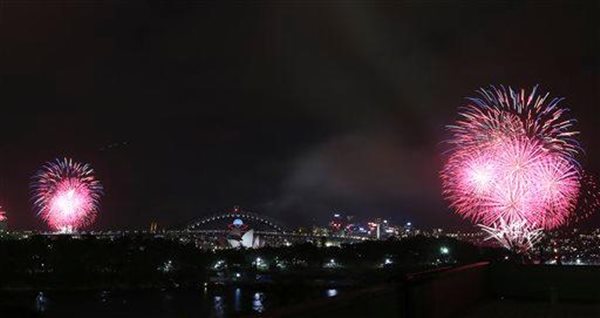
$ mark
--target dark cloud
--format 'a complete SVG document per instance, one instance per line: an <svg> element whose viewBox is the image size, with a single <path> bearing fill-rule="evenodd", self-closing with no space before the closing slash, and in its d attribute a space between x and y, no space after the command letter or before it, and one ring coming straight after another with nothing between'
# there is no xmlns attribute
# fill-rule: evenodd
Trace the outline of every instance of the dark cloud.
<svg viewBox="0 0 600 318"><path fill-rule="evenodd" d="M284 184L282 197L275 207L281 211L301 211L309 207L309 211L323 219L335 211L343 212L364 218L377 214L393 217L399 220L408 219L429 219L436 215L447 221L439 212L445 212L439 193L436 156L420 146L408 146L392 131L371 131L358 134L338 135L308 151L296 159Z"/></svg>
<svg viewBox="0 0 600 318"><path fill-rule="evenodd" d="M0 99L2 109L0 131L0 200L9 212L12 228L39 228L28 203L28 179L42 162L64 154L93 164L107 191L97 228L145 227L152 219L171 227L198 216L237 204L292 222L305 223L324 218L334 209L361 216L378 215L414 220L425 226L465 226L463 222L449 212L440 194L437 175L442 163L440 142L448 137L443 127L454 119L457 107L479 86L500 83L528 87L538 84L558 96L565 96L582 131L586 165L597 172L600 142L594 138L600 123L596 107L598 103L599 28L595 4L523 4L515 2L455 7L443 4L367 6L349 5L308 7L297 5L269 5L240 8L223 8L207 3L137 1L107 5L6 4L0 7Z"/></svg>

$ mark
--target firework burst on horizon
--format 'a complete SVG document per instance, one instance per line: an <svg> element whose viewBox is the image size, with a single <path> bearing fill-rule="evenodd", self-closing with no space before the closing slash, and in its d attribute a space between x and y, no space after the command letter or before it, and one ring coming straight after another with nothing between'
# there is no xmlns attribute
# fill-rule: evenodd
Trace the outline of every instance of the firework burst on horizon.
<svg viewBox="0 0 600 318"><path fill-rule="evenodd" d="M51 229L62 232L72 232L90 224L95 220L100 198L103 193L103 188L100 182L95 178L93 169L87 164L75 162L71 159L63 158L44 164L35 174L32 181L33 202L38 216L46 222Z"/></svg>
<svg viewBox="0 0 600 318"><path fill-rule="evenodd" d="M598 207L598 195L591 179L587 178L576 158L581 149L575 138L578 132L573 130L575 120L567 117L568 110L560 106L561 98L548 99L549 94L537 95L537 86L529 93L502 87L493 87L478 90L479 97L467 99L471 102L461 109L459 120L453 125L448 126L452 136L448 142L452 147L441 175L444 195L458 214L476 223L504 246L521 252L532 247L542 230L554 229L576 218L573 213L583 197L590 202L580 202L594 208ZM589 193L581 197L582 184Z"/></svg>
<svg viewBox="0 0 600 318"><path fill-rule="evenodd" d="M488 236L485 240L495 239L501 246L519 253L525 253L535 245L542 237L543 228L537 228L527 223L526 220L522 220L511 223L507 223L504 219L500 219L500 221L493 226L478 225L482 230L488 234Z"/></svg>

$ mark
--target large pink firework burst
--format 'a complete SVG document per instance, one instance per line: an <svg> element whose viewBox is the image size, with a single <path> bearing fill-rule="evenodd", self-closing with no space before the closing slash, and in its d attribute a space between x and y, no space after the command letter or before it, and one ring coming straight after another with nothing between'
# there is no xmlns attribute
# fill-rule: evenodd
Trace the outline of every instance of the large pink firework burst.
<svg viewBox="0 0 600 318"><path fill-rule="evenodd" d="M575 206L579 190L579 171L573 163L554 153L546 151L537 142L522 138L513 138L479 149L471 149L465 153L458 151L452 155L443 174L444 190L452 205L462 215L482 224L494 224L502 219L509 223L524 220L529 224L548 229L556 227L563 223Z"/></svg>
<svg viewBox="0 0 600 318"><path fill-rule="evenodd" d="M95 220L100 197L103 189L99 181L95 178L93 170L89 165L75 162L71 159L63 158L45 164L34 176L32 184L33 200L37 213L53 230L64 232L71 232L90 224Z"/></svg>
<svg viewBox="0 0 600 318"><path fill-rule="evenodd" d="M566 118L566 109L559 107L560 98L548 101L548 94L537 96L535 87L529 94L511 89L491 87L479 90L480 98L470 98L471 103L464 107L456 124L449 126L453 138L448 142L453 146L441 174L444 194L458 214L479 224L489 233L497 233L496 237L505 242L512 240L512 244L502 244L526 251L533 242L531 233L538 233L542 230L556 228L569 220L576 207L582 180L582 170L575 159L579 146L574 138L577 132L572 130L574 120Z"/></svg>

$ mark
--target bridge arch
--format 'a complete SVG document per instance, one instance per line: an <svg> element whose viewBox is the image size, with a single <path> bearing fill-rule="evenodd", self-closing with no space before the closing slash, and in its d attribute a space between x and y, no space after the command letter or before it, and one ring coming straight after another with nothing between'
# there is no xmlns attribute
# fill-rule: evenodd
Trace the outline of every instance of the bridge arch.
<svg viewBox="0 0 600 318"><path fill-rule="evenodd" d="M284 225L278 221L270 217L251 212L234 209L233 211L218 213L208 216L203 217L195 220L191 222L186 226L185 230L189 231L193 231L198 230L203 226L213 222L223 221L229 219L241 219L246 222L250 221L262 224L267 226L277 232L284 233L286 232Z"/></svg>

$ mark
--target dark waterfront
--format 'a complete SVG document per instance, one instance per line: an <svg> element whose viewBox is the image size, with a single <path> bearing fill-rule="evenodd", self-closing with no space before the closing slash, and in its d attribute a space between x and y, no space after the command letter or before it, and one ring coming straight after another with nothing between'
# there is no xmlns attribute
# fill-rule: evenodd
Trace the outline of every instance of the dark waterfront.
<svg viewBox="0 0 600 318"><path fill-rule="evenodd" d="M14 309L6 315L20 316L25 315L37 317L160 317L225 317L243 315L259 314L276 307L287 306L312 299L336 297L343 293L343 289L337 288L315 287L299 287L287 289L269 287L231 286L215 286L200 290L154 290L132 291L107 291L60 292L56 291L1 293L2 305L7 305Z"/></svg>
<svg viewBox="0 0 600 318"><path fill-rule="evenodd" d="M194 243L185 234L165 238L148 234L122 236L12 235L0 240L0 252L11 257L0 259L4 279L0 283L0 316L68 317L217 317L244 316L265 313L270 314L272 310L296 311L305 304L326 305L347 295L351 295L378 286L396 286L407 273L443 268L484 260L502 260L507 254L502 250L480 247L451 238L417 236L400 240L373 241L329 247L308 243L290 246L243 249L204 250L196 248Z"/></svg>

